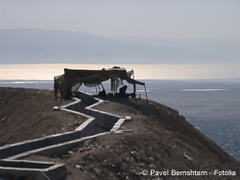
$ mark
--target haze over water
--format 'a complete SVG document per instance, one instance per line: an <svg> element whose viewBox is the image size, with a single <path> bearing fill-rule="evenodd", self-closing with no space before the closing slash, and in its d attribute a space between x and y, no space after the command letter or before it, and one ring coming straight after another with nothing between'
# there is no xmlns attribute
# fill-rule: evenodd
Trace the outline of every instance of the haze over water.
<svg viewBox="0 0 240 180"><path fill-rule="evenodd" d="M240 64L180 64L93 64L15 64L9 65L0 65L0 87L15 87L49 89L53 89L53 77L64 73L63 68L80 69L94 69L98 70L110 68L114 66L124 67L127 71L134 69L134 75L137 80L142 79L146 84L149 99L153 100L177 110L192 124L226 151L231 154L236 158L240 159L239 143L240 114L239 110L240 102L240 95L239 91L240 87ZM140 85L137 89L138 95L142 94L141 98L145 98L144 91ZM81 86L79 90L84 91L89 91L95 94L95 88L91 89ZM109 93L109 83L104 86ZM129 92L132 92L131 86L128 86Z"/></svg>
<svg viewBox="0 0 240 180"><path fill-rule="evenodd" d="M167 80L174 79L174 80L189 79L236 79L240 78L239 68L240 70L240 64L0 64L0 80L52 80L54 76L56 76L64 73L63 68L78 69L87 69L98 70L110 68L114 66L124 67L128 71L134 69L134 75L136 79L154 79Z"/></svg>

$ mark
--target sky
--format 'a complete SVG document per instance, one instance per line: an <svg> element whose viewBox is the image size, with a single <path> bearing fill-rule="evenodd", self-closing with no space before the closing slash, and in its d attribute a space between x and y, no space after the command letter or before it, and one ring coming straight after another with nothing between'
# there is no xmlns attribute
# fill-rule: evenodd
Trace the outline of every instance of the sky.
<svg viewBox="0 0 240 180"><path fill-rule="evenodd" d="M0 0L0 29L7 29L17 28L26 29L64 30L74 32L79 31L84 32L99 36L110 37L124 37L133 36L156 37L187 38L213 38L225 40L240 40L240 0L148 0L60 0Z"/></svg>

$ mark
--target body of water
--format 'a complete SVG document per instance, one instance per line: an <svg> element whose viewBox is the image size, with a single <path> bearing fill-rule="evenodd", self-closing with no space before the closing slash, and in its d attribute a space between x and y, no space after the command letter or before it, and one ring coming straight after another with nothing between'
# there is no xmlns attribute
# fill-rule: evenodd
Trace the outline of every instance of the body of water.
<svg viewBox="0 0 240 180"><path fill-rule="evenodd" d="M163 79L167 80L172 79L225 79L240 78L239 68L240 70L240 64L116 64L55 64L0 64L0 80L14 80L18 79L23 80L52 80L54 76L59 75L64 73L63 68L78 69L94 69L99 70L103 68L111 68L114 66L124 67L129 71L134 69L136 79Z"/></svg>
<svg viewBox="0 0 240 180"><path fill-rule="evenodd" d="M124 67L128 70L134 69L136 79L142 79L146 84L149 99L153 100L177 110L193 125L222 148L236 158L240 159L240 88L239 65L120 65L120 67ZM28 88L53 89L53 77L63 73L63 68L80 69L95 69L110 68L115 65L99 65L0 65L1 74L0 75L0 87L19 87ZM79 90L95 93L95 88L89 88L82 85ZM145 98L143 86L137 86L137 92L143 98ZM106 91L110 92L109 82L104 83ZM128 85L128 91L132 92L131 85Z"/></svg>

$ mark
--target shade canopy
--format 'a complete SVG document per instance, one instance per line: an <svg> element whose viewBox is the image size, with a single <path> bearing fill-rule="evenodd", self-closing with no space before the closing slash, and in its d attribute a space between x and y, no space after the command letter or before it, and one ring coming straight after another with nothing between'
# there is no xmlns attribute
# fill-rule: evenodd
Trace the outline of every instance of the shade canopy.
<svg viewBox="0 0 240 180"><path fill-rule="evenodd" d="M125 80L129 83L134 85L135 86L137 84L141 85L145 85L145 83L136 80L131 78L132 74L133 74L133 70L127 72L126 69L118 67L114 67L110 69L94 70L86 70L64 69L64 74L59 76L55 76L54 79L55 84L54 85L55 92L59 90L60 90L63 97L66 97L72 94L71 90L74 85L76 90L76 85L80 87L82 83L87 86L89 87L96 86L107 80L111 79L111 83L112 91L114 91L119 86L119 82L123 80Z"/></svg>

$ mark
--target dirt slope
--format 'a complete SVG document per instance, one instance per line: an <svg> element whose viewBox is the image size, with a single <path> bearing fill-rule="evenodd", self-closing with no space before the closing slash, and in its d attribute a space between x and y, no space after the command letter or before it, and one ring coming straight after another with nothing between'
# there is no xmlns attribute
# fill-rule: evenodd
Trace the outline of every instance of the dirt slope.
<svg viewBox="0 0 240 180"><path fill-rule="evenodd" d="M53 107L69 103L71 101L64 101L54 100L54 96L52 91L44 90L24 89L4 88L0 88L0 146L7 144L19 142L26 140L43 137L49 135L73 130L79 126L85 119L85 118L63 112L59 112L53 111Z"/></svg>
<svg viewBox="0 0 240 180"><path fill-rule="evenodd" d="M120 128L128 131L103 136L90 140L60 157L53 158L40 156L30 156L25 159L40 160L48 160L61 163L65 163L67 168L67 179L81 179L85 180L98 179L157 179L234 179L240 179L240 163L222 150L213 142L206 137L185 120L183 116L179 115L177 111L152 101L148 105L145 100L139 99L120 99L111 97L108 101L95 108L124 116L132 116L132 121L126 123ZM68 113L51 111L53 106L68 103L65 101L54 100L52 92L41 90L8 89L4 88L0 88L0 93L1 110L0 114L1 140L1 145L11 142L16 142L35 137L40 137L44 134L51 133L65 129L71 130L72 127L78 123L78 117L74 117ZM213 175L216 170L223 170L229 172L236 172L235 176ZM173 170L187 172L194 171L195 176L177 175L171 174ZM33 124L40 124L26 127L30 122ZM33 108L33 104L40 104ZM200 171L203 175L197 176ZM56 124L61 124L57 129ZM143 176L142 172L148 174ZM46 128L44 123L48 123ZM163 175L159 175L161 170ZM55 131L49 130L54 129Z"/></svg>

